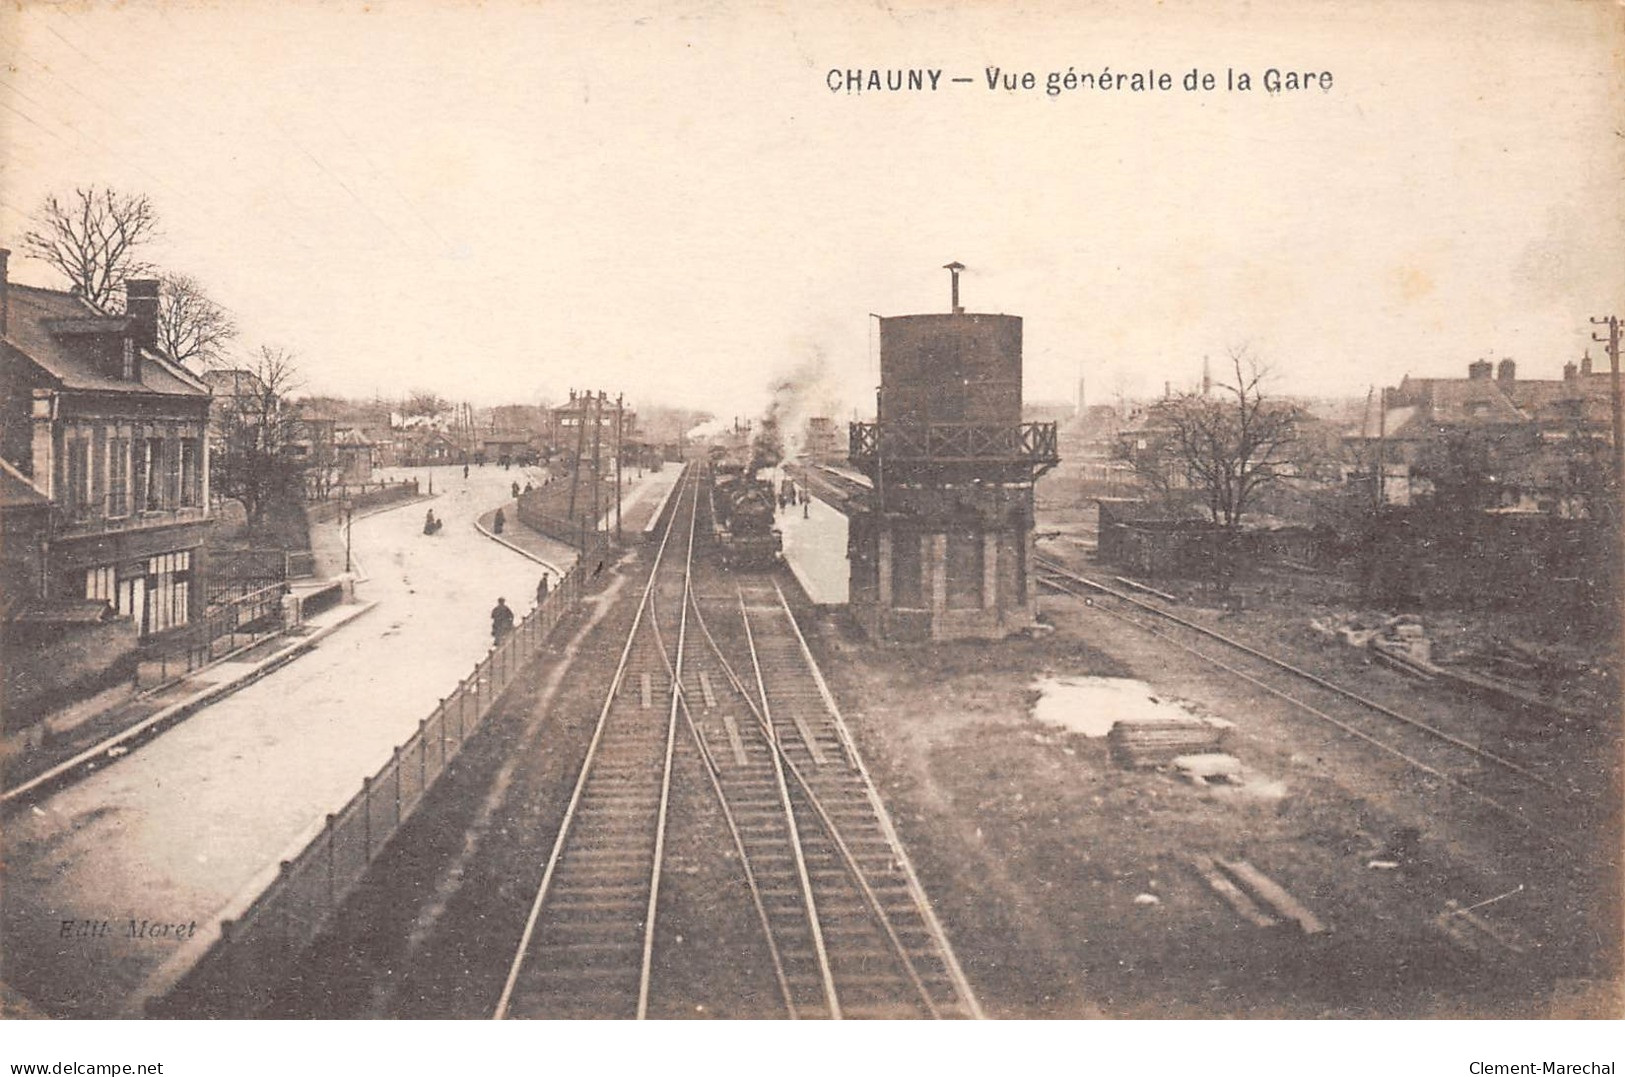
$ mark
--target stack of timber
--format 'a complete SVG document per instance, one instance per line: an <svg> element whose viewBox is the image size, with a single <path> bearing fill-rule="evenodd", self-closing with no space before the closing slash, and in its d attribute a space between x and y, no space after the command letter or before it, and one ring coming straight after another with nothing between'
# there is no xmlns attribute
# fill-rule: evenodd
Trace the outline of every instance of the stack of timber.
<svg viewBox="0 0 1625 1077"><path fill-rule="evenodd" d="M1134 768L1166 766L1179 756L1222 753L1232 724L1221 719L1193 715L1187 718L1135 718L1118 720L1107 734L1107 743L1113 758L1119 765Z"/></svg>

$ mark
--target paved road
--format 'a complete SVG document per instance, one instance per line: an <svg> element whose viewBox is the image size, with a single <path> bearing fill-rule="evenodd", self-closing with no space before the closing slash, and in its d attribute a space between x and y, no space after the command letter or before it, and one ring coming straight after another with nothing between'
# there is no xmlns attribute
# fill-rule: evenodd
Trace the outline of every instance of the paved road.
<svg viewBox="0 0 1625 1077"><path fill-rule="evenodd" d="M173 937L129 938L129 923L198 925L198 930L265 866L286 855L308 826L340 807L488 649L490 606L502 594L521 616L532 606L541 567L475 531L474 516L506 498L517 472L486 467L463 479L459 469L436 469L437 498L354 521L352 553L369 576L357 593L379 604L310 654L193 717L107 769L4 821L5 886L0 908L0 977L53 1016L111 1015L177 945ZM423 511L430 506L446 523L441 535L422 536ZM64 938L63 921L76 921Z"/></svg>

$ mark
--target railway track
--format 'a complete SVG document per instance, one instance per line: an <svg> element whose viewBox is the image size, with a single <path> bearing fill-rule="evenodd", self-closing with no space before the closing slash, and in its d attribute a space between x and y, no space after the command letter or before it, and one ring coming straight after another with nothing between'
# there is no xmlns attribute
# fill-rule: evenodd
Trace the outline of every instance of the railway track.
<svg viewBox="0 0 1625 1077"><path fill-rule="evenodd" d="M697 484L685 475L677 506L665 529L563 819L493 1016L565 1018L607 1017L640 1018L647 1014L652 952L676 731L677 702L657 703L655 686L666 681L665 658L654 629L653 610L656 591L677 592L676 605L682 605L692 554ZM682 516L687 502L686 549L679 555L670 548Z"/></svg>
<svg viewBox="0 0 1625 1077"><path fill-rule="evenodd" d="M696 611L710 654L693 662L694 682L685 684L685 699L701 702L694 725L719 769L723 793L748 823L743 829L753 845L744 852L758 871L763 898L776 912L774 932L780 952L786 955L787 1007L793 1016L893 1018L981 1017L981 1010L953 954L786 601L776 582L757 580L735 586L735 594L696 599ZM719 692L714 677L720 676L730 695ZM766 804L776 786L774 811Z"/></svg>
<svg viewBox="0 0 1625 1077"><path fill-rule="evenodd" d="M1546 774L1424 720L1368 698L1332 681L1133 595L1076 572L1050 559L1039 557L1034 568L1038 583L1054 592L1078 598L1292 705L1296 710L1333 727L1423 775L1443 792L1460 795L1477 807L1520 826L1541 840L1576 854L1581 849L1555 830L1585 813L1576 791L1556 776Z"/></svg>
<svg viewBox="0 0 1625 1077"><path fill-rule="evenodd" d="M778 989L777 1009L759 1015L799 1018L983 1016L781 592L769 577L697 572L695 537L703 499L693 478L686 476L652 566L590 744L494 1013L495 1017L635 1017L692 1010L695 1000L662 999L662 970L675 961L705 960L706 947L690 945L680 954L657 954L664 844L671 804L704 802L676 795L672 784L694 768L673 768L678 752L695 752L731 848L713 851L738 865L762 946ZM694 585L698 574L709 588L703 598Z"/></svg>

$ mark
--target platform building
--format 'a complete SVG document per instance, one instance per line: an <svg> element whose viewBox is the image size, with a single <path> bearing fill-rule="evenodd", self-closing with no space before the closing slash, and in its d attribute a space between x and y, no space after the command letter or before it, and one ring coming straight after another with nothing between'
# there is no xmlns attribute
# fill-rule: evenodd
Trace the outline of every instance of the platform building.
<svg viewBox="0 0 1625 1077"><path fill-rule="evenodd" d="M1010 315L966 313L958 301L958 263L952 263L952 312L880 318L880 385L876 422L850 424L850 464L870 479L874 494L852 510L848 540L851 608L866 630L878 638L912 640L1002 637L1033 625L1036 615L1035 590L1029 578L1033 552L1033 486L1038 477L1059 462L1055 423L1022 421L1022 318Z"/></svg>

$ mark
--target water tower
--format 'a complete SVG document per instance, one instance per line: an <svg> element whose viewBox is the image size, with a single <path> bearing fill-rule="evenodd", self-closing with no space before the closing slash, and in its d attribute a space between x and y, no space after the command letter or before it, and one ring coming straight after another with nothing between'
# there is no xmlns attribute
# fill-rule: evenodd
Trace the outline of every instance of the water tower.
<svg viewBox="0 0 1625 1077"><path fill-rule="evenodd" d="M1012 315L966 313L959 303L959 262L946 265L952 276L951 313L879 318L881 379L876 422L850 425L850 462L871 480L875 496L851 516L849 529L850 603L863 626L876 637L910 640L1001 637L1031 626L1037 613L1029 571L1033 556L1033 489L1036 478L1059 462L1055 423L1022 423L1022 319Z"/></svg>

